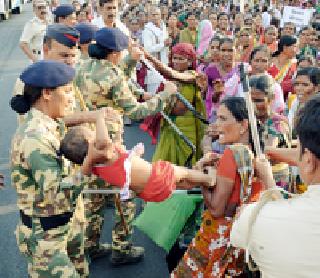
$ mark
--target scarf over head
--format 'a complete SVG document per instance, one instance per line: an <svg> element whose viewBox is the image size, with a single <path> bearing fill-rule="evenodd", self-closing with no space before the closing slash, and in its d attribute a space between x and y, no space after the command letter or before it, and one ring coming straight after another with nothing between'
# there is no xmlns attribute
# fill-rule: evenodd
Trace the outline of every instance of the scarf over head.
<svg viewBox="0 0 320 278"><path fill-rule="evenodd" d="M192 62L192 69L196 70L196 52L192 44L186 43L178 43L172 48L172 52L173 56L175 54L181 55L185 57L190 61Z"/></svg>
<svg viewBox="0 0 320 278"><path fill-rule="evenodd" d="M214 34L211 22L208 20L202 20L199 25L198 30L196 45L196 49L197 55L205 55L207 51L211 40Z"/></svg>

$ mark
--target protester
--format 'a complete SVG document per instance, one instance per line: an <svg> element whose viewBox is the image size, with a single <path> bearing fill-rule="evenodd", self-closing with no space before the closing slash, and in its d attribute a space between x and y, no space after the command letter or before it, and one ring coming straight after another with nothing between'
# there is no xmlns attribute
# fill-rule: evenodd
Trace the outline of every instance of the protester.
<svg viewBox="0 0 320 278"><path fill-rule="evenodd" d="M168 37L167 29L165 25L161 19L161 13L159 8L153 7L150 11L151 16L152 20L146 24L145 28L143 31L143 45L146 51L153 55L157 58L163 63L167 65L169 61L168 52L168 47L172 44L172 39ZM147 84L147 91L154 95L157 91L162 81L159 77L154 71L148 70L147 75L145 81L146 86Z"/></svg>
<svg viewBox="0 0 320 278"><path fill-rule="evenodd" d="M261 38L260 44L265 44L271 52L272 53L276 52L278 48L278 39L277 41L278 35L278 30L274 25L267 27L264 32L264 34Z"/></svg>
<svg viewBox="0 0 320 278"><path fill-rule="evenodd" d="M201 276L206 277L222 277L226 275L237 276L243 272L244 268L244 250L232 248L229 244L230 241L229 236L231 229L234 215L238 206L252 201L259 190L260 185L251 183L253 174L253 156L248 147L250 146L250 133L248 127L248 115L246 109L244 98L231 97L222 101L217 114L217 129L219 133L219 143L229 145L220 159L217 168L217 183L213 190L202 189L205 203L207 208L204 213L202 219L202 225L179 264L170 277L197 277ZM203 164L212 162L214 156L210 156L199 162L200 169Z"/></svg>
<svg viewBox="0 0 320 278"><path fill-rule="evenodd" d="M251 67L251 73L249 74L253 75L266 74L271 62L271 58L270 51L264 46L261 46L254 48L252 52L251 53L249 62ZM283 114L283 113L285 109L285 105L283 93L281 86L276 82L274 80L273 92L274 90L274 97L271 106L272 111L279 114Z"/></svg>
<svg viewBox="0 0 320 278"><path fill-rule="evenodd" d="M289 36L282 36L279 41L278 47L277 51L273 53L273 57L272 64L268 70L268 73L281 85L284 95L285 100L287 99L289 92L292 92L292 78L296 70L296 62L295 58L297 53L297 41L295 37Z"/></svg>
<svg viewBox="0 0 320 278"><path fill-rule="evenodd" d="M198 20L194 12L190 12L186 14L186 17L187 27L183 29L180 33L179 38L179 42L182 43L187 43L192 44L195 48L196 44L197 32Z"/></svg>
<svg viewBox="0 0 320 278"><path fill-rule="evenodd" d="M296 159L302 178L308 185L307 191L299 196L294 196L289 200L283 200L282 196L275 191L271 191L274 187L274 182L270 165L266 160L257 160L257 174L270 191L265 192L260 201L254 204L249 204L241 210L239 218L235 220L231 233L231 244L236 247L245 248L257 265L263 277L316 277L320 271L318 262L320 258L316 250L318 245L319 207L319 156L320 137L318 125L320 114L320 99L318 95L309 100L299 114L296 127L299 140ZM270 234L270 229L277 232Z"/></svg>
<svg viewBox="0 0 320 278"><path fill-rule="evenodd" d="M224 97L229 96L238 96L240 92L239 89L239 84L238 82L239 74L235 59L235 46L234 41L230 38L224 38L220 40L219 50L220 52L220 64L211 65L206 68L205 72L208 77L208 90L206 96L206 104L207 116L210 122L215 122L216 116L216 112L220 104ZM221 95L217 95L213 90L212 84L216 80L222 80L224 84L224 90Z"/></svg>

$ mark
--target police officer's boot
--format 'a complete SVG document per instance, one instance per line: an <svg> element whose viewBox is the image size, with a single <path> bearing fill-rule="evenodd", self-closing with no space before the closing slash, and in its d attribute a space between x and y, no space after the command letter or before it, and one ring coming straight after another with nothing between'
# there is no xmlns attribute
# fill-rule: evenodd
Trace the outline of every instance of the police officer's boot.
<svg viewBox="0 0 320 278"><path fill-rule="evenodd" d="M99 258L107 256L111 254L112 248L111 244L107 243L100 243L97 247L93 247L90 251L89 249L89 254L91 261Z"/></svg>
<svg viewBox="0 0 320 278"><path fill-rule="evenodd" d="M140 261L144 258L144 247L132 246L130 250L126 253L120 251L114 250L112 250L112 256L111 261L112 265L117 266L123 265L126 264L136 263Z"/></svg>

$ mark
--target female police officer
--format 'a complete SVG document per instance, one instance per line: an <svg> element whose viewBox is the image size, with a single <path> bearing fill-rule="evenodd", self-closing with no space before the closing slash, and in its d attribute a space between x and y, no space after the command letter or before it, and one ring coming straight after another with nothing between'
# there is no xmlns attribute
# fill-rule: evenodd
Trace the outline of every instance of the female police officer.
<svg viewBox="0 0 320 278"><path fill-rule="evenodd" d="M12 183L17 191L21 222L17 226L16 236L20 250L28 259L28 272L31 277L78 277L86 275L84 268L78 267L80 261L85 259L80 248L69 248L71 238L79 238L79 243L83 242L83 235L81 229L74 235L75 231L71 227L74 219L75 201L88 177L84 176L87 172L91 162L98 161L99 152L90 145L90 151L78 175L69 175L70 166L65 159L59 157L57 153L64 130L64 123L58 119L64 117L73 101L72 81L76 72L69 66L59 62L44 60L35 63L27 68L20 76L25 85L23 95L13 97L11 101L11 107L18 113L22 114L27 113L25 122L19 126L13 139L11 153L11 167Z"/></svg>

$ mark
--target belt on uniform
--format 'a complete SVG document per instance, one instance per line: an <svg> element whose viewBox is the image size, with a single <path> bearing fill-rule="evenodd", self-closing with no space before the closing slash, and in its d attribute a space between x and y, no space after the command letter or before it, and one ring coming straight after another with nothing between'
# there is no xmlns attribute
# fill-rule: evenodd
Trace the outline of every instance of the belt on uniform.
<svg viewBox="0 0 320 278"><path fill-rule="evenodd" d="M39 217L41 225L44 231L50 230L66 224L69 222L73 214L73 213L70 212L62 214L46 217ZM20 215L22 223L29 228L32 229L32 217L28 216L24 212L20 210Z"/></svg>
<svg viewBox="0 0 320 278"><path fill-rule="evenodd" d="M34 49L32 50L33 54L40 55L41 55L41 51L40 50L36 50Z"/></svg>

